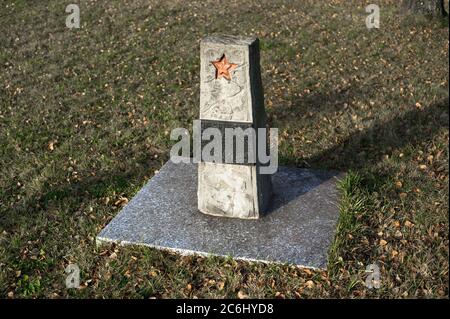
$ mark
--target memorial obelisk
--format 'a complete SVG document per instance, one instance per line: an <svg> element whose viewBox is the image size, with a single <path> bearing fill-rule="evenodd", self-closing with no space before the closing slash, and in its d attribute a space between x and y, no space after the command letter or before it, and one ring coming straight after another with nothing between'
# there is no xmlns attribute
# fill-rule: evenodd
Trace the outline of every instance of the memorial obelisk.
<svg viewBox="0 0 450 319"><path fill-rule="evenodd" d="M203 213L211 215L248 219L257 219L267 210L271 194L271 175L261 174L260 169L261 164L258 158L258 144L260 137L257 133L258 128L265 128L266 118L260 68L259 41L255 38L250 38L227 36L210 36L202 39L200 46L201 65L200 78L200 116L202 137L208 128L220 129L224 150L218 160L205 160L203 157L198 166L198 209ZM226 136L228 131L256 133L253 135L238 134L234 137L232 149L226 147ZM239 145L244 145L243 154L239 154L240 150ZM208 142L202 141L202 151ZM240 155L243 161L237 160Z"/></svg>

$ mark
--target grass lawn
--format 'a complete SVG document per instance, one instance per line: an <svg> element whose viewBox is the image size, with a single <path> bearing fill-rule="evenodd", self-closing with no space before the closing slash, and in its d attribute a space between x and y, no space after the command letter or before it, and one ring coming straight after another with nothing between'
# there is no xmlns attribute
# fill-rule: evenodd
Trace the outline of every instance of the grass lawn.
<svg viewBox="0 0 450 319"><path fill-rule="evenodd" d="M60 1L5 1L0 10L0 298L62 297L89 298L257 297L300 298L316 297L449 298L448 144L449 138L449 36L448 21L400 15L396 1L381 0L381 29L367 30L365 6L372 1L314 1L247 3L230 1L219 5L212 1L78 1L81 12L81 29L70 29L65 27L65 4ZM269 124L280 129L280 164L347 171L348 175L341 185L341 215L334 244L330 252L328 271L317 271L286 265L268 265L215 257L185 257L148 248L108 246L96 247L95 236L169 158L170 132L175 127L190 128L199 111L199 39L213 32L260 37L262 74ZM81 289L66 289L64 268L70 263L78 264L81 271ZM365 288L365 268L374 262L381 268L381 289Z"/></svg>

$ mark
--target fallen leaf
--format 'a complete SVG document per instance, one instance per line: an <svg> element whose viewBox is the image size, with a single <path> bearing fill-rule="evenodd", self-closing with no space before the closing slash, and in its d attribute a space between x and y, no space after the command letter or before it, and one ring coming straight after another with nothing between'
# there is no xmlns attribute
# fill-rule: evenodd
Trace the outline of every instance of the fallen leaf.
<svg viewBox="0 0 450 319"><path fill-rule="evenodd" d="M285 299L285 295L280 292L276 292L275 297L278 299Z"/></svg>
<svg viewBox="0 0 450 319"><path fill-rule="evenodd" d="M381 246L385 246L387 243L387 241L383 239L381 239L379 243Z"/></svg>
<svg viewBox="0 0 450 319"><path fill-rule="evenodd" d="M48 143L48 149L51 151L55 150L54 149L54 145L55 143L56 142L52 141Z"/></svg>
<svg viewBox="0 0 450 319"><path fill-rule="evenodd" d="M308 275L312 275L312 271L309 269L305 268L304 270L303 268L303 272L307 274Z"/></svg>
<svg viewBox="0 0 450 319"><path fill-rule="evenodd" d="M237 295L238 298L241 299L248 299L248 295L247 295L242 291L240 290Z"/></svg>
<svg viewBox="0 0 450 319"><path fill-rule="evenodd" d="M127 204L128 203L128 199L124 197L120 197L114 204L116 206L123 206Z"/></svg>
<svg viewBox="0 0 450 319"><path fill-rule="evenodd" d="M405 226L409 228L413 227L415 225L408 220L405 221Z"/></svg>

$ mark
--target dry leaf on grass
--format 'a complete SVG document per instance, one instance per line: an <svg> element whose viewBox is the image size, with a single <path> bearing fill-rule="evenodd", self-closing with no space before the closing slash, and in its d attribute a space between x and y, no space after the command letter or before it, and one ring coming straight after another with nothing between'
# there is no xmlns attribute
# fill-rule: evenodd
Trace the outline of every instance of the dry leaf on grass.
<svg viewBox="0 0 450 319"><path fill-rule="evenodd" d="M119 199L113 204L116 206L124 206L128 203L128 199L125 197L119 197Z"/></svg>
<svg viewBox="0 0 450 319"><path fill-rule="evenodd" d="M244 292L240 290L237 295L238 298L241 299L248 299L248 295L244 293Z"/></svg>
<svg viewBox="0 0 450 319"><path fill-rule="evenodd" d="M408 220L405 221L405 226L409 228L413 227L415 225Z"/></svg>

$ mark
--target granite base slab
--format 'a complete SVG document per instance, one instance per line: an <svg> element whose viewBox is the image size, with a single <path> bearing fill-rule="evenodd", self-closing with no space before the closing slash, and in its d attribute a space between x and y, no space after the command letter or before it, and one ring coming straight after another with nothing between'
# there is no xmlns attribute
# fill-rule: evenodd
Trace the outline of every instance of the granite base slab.
<svg viewBox="0 0 450 319"><path fill-rule="evenodd" d="M168 161L159 171L97 236L97 243L107 242L142 245L174 251L184 255L189 254L230 256L234 258L253 261L286 263L311 268L325 269L327 265L327 253L333 240L339 215L339 197L336 182L343 177L343 173L298 168L282 167L272 176L273 194L269 210L262 218L255 220L247 220L219 217L202 214L197 208L197 163L175 163Z"/></svg>

